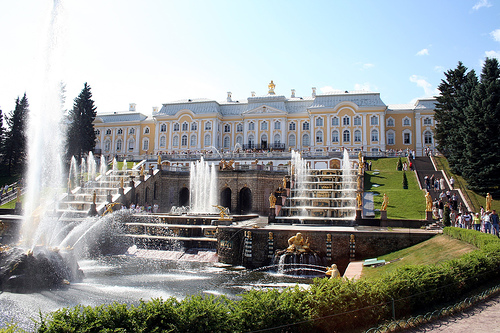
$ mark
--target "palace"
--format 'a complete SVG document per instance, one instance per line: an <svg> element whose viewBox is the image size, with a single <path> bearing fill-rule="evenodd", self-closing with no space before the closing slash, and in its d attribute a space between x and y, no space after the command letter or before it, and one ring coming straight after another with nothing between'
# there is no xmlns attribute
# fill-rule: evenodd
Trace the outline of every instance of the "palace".
<svg viewBox="0 0 500 333"><path fill-rule="evenodd" d="M313 87L311 96L299 97L293 88L290 97L275 94L275 84L271 80L267 95L257 97L254 91L246 100L232 101L231 91L227 93L227 101L219 102L208 99L190 99L166 103L160 108L154 107L151 116L137 112L135 103L127 111L98 114L94 122L97 137L96 150L107 157L122 156L130 160L136 156L210 151L214 149L224 152L255 150L289 151L293 150L317 152L338 151L344 148L354 151L379 152L410 149L415 151L417 156L423 155L426 148L434 150L434 117L435 99L419 99L413 104L386 105L381 99L379 93L363 91L342 91L318 94Z"/></svg>

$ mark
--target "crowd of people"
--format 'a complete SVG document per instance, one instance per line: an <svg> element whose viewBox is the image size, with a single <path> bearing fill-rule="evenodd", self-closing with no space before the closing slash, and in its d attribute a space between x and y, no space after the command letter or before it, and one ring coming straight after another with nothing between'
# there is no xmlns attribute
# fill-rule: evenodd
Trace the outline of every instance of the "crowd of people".
<svg viewBox="0 0 500 333"><path fill-rule="evenodd" d="M493 234L499 237L499 217L495 210L490 211L486 211L482 206L479 213L478 211L477 213L466 211L462 213L460 212L456 212L452 210L450 214L450 219L453 226L461 228L469 229L473 229L480 232L489 233Z"/></svg>
<svg viewBox="0 0 500 333"><path fill-rule="evenodd" d="M142 206L131 203L129 209L134 213L158 213L159 206L156 203L152 205L147 203L146 203ZM122 209L126 209L127 208L126 206L122 206Z"/></svg>

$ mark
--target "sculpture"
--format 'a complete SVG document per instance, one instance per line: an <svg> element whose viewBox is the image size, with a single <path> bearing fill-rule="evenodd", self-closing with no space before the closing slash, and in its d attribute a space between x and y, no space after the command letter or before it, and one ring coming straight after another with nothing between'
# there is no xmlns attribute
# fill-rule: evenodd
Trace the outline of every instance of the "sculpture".
<svg viewBox="0 0 500 333"><path fill-rule="evenodd" d="M492 197L490 193L487 193L486 198L486 211L490 212L491 210Z"/></svg>
<svg viewBox="0 0 500 333"><path fill-rule="evenodd" d="M230 220L231 218L229 216L229 211L227 207L225 207L218 205L213 205L213 207L215 207L219 209L219 216L220 214L219 220Z"/></svg>
<svg viewBox="0 0 500 333"><path fill-rule="evenodd" d="M144 176L144 164L143 164L140 169L140 176Z"/></svg>
<svg viewBox="0 0 500 333"><path fill-rule="evenodd" d="M425 196L426 200L426 211L432 211L432 200L431 196L429 192L426 192Z"/></svg>
<svg viewBox="0 0 500 333"><path fill-rule="evenodd" d="M273 81L272 79L268 86L269 90L268 93L272 95L276 94L275 93L274 91L275 85L273 82Z"/></svg>
<svg viewBox="0 0 500 333"><path fill-rule="evenodd" d="M381 211L385 211L387 210L388 202L388 197L385 192L383 196L382 208L381 206Z"/></svg>
<svg viewBox="0 0 500 333"><path fill-rule="evenodd" d="M157 159L158 168L161 168L161 155L158 155L158 161Z"/></svg>
<svg viewBox="0 0 500 333"><path fill-rule="evenodd" d="M269 197L270 208L275 208L276 201L277 199L275 195L274 197L274 193L271 192L270 196Z"/></svg>
<svg viewBox="0 0 500 333"><path fill-rule="evenodd" d="M336 264L332 264L327 270L325 274L328 276L330 276L330 279L335 278L341 278L341 275L339 270L338 269Z"/></svg>
<svg viewBox="0 0 500 333"><path fill-rule="evenodd" d="M302 253L311 251L310 247L309 249L309 244L308 239L304 239L301 233L298 233L287 240L289 245L286 251L287 252L297 252Z"/></svg>
<svg viewBox="0 0 500 333"><path fill-rule="evenodd" d="M362 196L360 192L358 192L357 195L356 199L357 201L357 207L360 208L362 207L363 203Z"/></svg>
<svg viewBox="0 0 500 333"><path fill-rule="evenodd" d="M96 191L95 189L93 192L93 203L95 206L96 202L96 194L97 196Z"/></svg>

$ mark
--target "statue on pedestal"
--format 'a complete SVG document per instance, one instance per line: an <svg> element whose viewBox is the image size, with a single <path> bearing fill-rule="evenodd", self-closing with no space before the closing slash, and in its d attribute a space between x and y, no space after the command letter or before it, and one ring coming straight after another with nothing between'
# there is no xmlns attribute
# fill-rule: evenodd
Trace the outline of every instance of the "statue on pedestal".
<svg viewBox="0 0 500 333"><path fill-rule="evenodd" d="M275 208L276 200L277 200L276 197L272 191L269 197L270 208Z"/></svg>
<svg viewBox="0 0 500 333"><path fill-rule="evenodd" d="M388 197L385 192L383 196L382 208L381 206L381 211L385 211L387 210L388 202Z"/></svg>
<svg viewBox="0 0 500 333"><path fill-rule="evenodd" d="M296 235L288 239L288 242L289 246L286 251L287 252L298 252L300 253L309 252L312 250L309 248L309 244L308 239L304 239L301 233L297 233Z"/></svg>
<svg viewBox="0 0 500 333"><path fill-rule="evenodd" d="M429 192L426 192L425 196L426 200L426 211L432 211L432 200L431 196Z"/></svg>
<svg viewBox="0 0 500 333"><path fill-rule="evenodd" d="M492 197L490 193L487 193L486 198L486 205L485 210L489 212L491 212L491 209Z"/></svg>
<svg viewBox="0 0 500 333"><path fill-rule="evenodd" d="M337 278L341 278L341 275L339 270L338 269L336 264L332 264L327 270L325 274L328 276L330 276L330 279Z"/></svg>

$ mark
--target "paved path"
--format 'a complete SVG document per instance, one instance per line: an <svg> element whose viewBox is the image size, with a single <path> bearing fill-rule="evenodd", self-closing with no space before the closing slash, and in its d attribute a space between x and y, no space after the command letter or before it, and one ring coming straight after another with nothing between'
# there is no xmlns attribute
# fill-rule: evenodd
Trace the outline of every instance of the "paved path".
<svg viewBox="0 0 500 333"><path fill-rule="evenodd" d="M421 326L417 328L405 331L405 332L416 333L426 332L465 333L486 332L490 333L495 332L500 332L500 295L496 295L484 301L465 311Z"/></svg>

